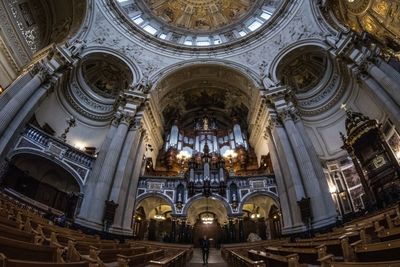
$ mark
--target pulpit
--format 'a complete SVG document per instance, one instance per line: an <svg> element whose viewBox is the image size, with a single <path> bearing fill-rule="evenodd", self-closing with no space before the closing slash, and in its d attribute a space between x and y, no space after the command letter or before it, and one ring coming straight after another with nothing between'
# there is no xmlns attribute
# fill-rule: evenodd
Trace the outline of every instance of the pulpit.
<svg viewBox="0 0 400 267"><path fill-rule="evenodd" d="M381 124L358 112L347 111L346 125L347 137L340 133L344 144L342 148L346 150L352 158L354 164L361 179L366 195L367 206L372 206L376 203L379 207L383 207L399 200L400 190L400 167L398 162L388 144L381 129Z"/></svg>

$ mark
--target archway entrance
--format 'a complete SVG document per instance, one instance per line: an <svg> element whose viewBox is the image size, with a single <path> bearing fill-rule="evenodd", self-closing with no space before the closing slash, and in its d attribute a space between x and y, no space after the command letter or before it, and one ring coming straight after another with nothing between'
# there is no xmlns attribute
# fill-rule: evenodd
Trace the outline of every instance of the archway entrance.
<svg viewBox="0 0 400 267"><path fill-rule="evenodd" d="M172 208L170 204L160 196L152 196L142 200L137 204L136 209L134 215L133 233L135 238L143 240L159 241L170 242L172 229L172 224L173 224L171 215L172 211Z"/></svg>
<svg viewBox="0 0 400 267"><path fill-rule="evenodd" d="M278 205L274 199L265 195L256 195L249 198L244 202L242 212L243 210L243 233L245 239L252 238L259 238L265 240L267 239L278 238L281 236L281 214L278 208Z"/></svg>
<svg viewBox="0 0 400 267"><path fill-rule="evenodd" d="M30 201L32 199L63 212L69 218L73 219L75 215L79 200L81 190L80 185L75 178L67 171L59 165L43 157L30 154L18 154L12 158L9 168L3 179L3 186L14 192L29 197L21 200Z"/></svg>
<svg viewBox="0 0 400 267"><path fill-rule="evenodd" d="M204 198L206 197L193 201L188 209L188 214L187 220L189 225L193 226L193 244L197 247L201 246L200 245L199 241L203 236L207 236L210 240L212 247L219 247L219 246L223 240L223 227L228 221L227 211L221 200L210 198Z"/></svg>

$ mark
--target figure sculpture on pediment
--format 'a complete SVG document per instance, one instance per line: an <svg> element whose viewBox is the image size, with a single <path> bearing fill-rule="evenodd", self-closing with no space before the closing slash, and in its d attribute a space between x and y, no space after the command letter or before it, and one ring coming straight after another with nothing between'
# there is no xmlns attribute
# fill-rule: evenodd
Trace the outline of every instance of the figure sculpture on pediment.
<svg viewBox="0 0 400 267"><path fill-rule="evenodd" d="M72 42L68 42L67 41L66 46L70 52L73 57L75 57L79 56L79 55L86 46L86 42L85 40L77 39Z"/></svg>
<svg viewBox="0 0 400 267"><path fill-rule="evenodd" d="M150 91L152 86L152 82L149 80L147 76L143 76L143 77L133 88L134 91L138 91L143 93L146 94Z"/></svg>
<svg viewBox="0 0 400 267"><path fill-rule="evenodd" d="M279 82L274 81L269 77L265 77L263 80L263 84L265 89L272 88L279 86Z"/></svg>

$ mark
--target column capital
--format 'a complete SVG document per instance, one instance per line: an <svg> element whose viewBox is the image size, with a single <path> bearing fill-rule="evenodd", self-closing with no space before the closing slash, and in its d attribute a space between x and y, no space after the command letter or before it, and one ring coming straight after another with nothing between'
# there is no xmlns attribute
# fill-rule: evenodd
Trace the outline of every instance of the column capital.
<svg viewBox="0 0 400 267"><path fill-rule="evenodd" d="M121 94L119 96L116 102L116 106L117 105L124 108L124 109L135 110L139 108L141 106L146 102L146 95L142 93L133 91L129 91L129 90L130 89L126 90Z"/></svg>
<svg viewBox="0 0 400 267"><path fill-rule="evenodd" d="M29 72L34 75L39 74L43 82L48 79L58 71L65 69L69 66L71 66L74 61L68 54L64 51L65 49L61 47L54 44L51 44L37 53L35 55L31 63L24 68L23 73Z"/></svg>
<svg viewBox="0 0 400 267"><path fill-rule="evenodd" d="M289 120L293 120L291 110L289 108L286 108L282 109L278 111L278 115L282 122L288 121Z"/></svg>
<svg viewBox="0 0 400 267"><path fill-rule="evenodd" d="M294 121L296 122L301 120L301 115L299 111L296 107L292 106L290 110L291 115Z"/></svg>
<svg viewBox="0 0 400 267"><path fill-rule="evenodd" d="M47 65L42 63L43 62L39 62L35 64L34 64L29 71L32 75L37 75L40 79L43 83L44 82L49 79L52 74L52 72L48 67Z"/></svg>
<svg viewBox="0 0 400 267"><path fill-rule="evenodd" d="M118 123L123 124L125 124L129 126L132 124L133 120L134 117L130 114L128 113L124 113L121 115L120 122Z"/></svg>
<svg viewBox="0 0 400 267"><path fill-rule="evenodd" d="M272 141L272 136L271 129L270 125L268 126L267 126L264 132L264 137L266 140L270 140L271 139Z"/></svg>
<svg viewBox="0 0 400 267"><path fill-rule="evenodd" d="M282 127L282 123L278 115L274 112L270 112L269 116L268 117L268 124L267 129L271 130L275 128L276 127Z"/></svg>
<svg viewBox="0 0 400 267"><path fill-rule="evenodd" d="M153 85L153 84L148 77L149 76L143 76L137 83L131 86L130 86L129 90L135 92L144 94L148 94L151 89Z"/></svg>
<svg viewBox="0 0 400 267"><path fill-rule="evenodd" d="M131 130L138 131L142 131L143 129L143 120L142 122L143 117L141 116L136 115L133 119L131 125Z"/></svg>
<svg viewBox="0 0 400 267"><path fill-rule="evenodd" d="M285 85L281 85L279 86L267 88L266 89L265 91L262 91L262 97L273 102L280 100L284 100L291 92L292 91L290 87Z"/></svg>

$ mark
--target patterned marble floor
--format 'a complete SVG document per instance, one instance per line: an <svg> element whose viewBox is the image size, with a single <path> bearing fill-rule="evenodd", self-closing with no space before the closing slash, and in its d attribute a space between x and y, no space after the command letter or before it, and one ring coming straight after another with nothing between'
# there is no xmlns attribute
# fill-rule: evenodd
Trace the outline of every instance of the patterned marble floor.
<svg viewBox="0 0 400 267"><path fill-rule="evenodd" d="M228 266L222 257L221 254L220 250L215 249L211 249L210 252L208 262L208 267L226 267ZM193 256L191 260L187 265L187 266L194 267L206 266L207 265L203 265L202 257L202 253L200 249L195 247Z"/></svg>

